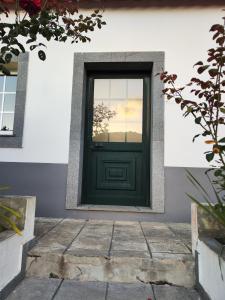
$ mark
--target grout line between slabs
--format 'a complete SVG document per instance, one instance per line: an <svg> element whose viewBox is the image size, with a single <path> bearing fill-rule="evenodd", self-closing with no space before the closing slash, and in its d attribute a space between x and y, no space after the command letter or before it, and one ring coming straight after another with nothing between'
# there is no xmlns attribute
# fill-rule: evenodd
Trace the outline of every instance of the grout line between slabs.
<svg viewBox="0 0 225 300"><path fill-rule="evenodd" d="M154 286L151 284L152 289L153 293L154 300L157 300L155 293Z"/></svg>
<svg viewBox="0 0 225 300"><path fill-rule="evenodd" d="M40 235L39 237L35 238L36 243L37 242L46 235L54 229L63 222L64 219L60 219L60 221L59 221L52 227L46 232Z"/></svg>
<svg viewBox="0 0 225 300"><path fill-rule="evenodd" d="M109 284L107 281L106 287L105 296L105 300L107 300L108 296L108 292Z"/></svg>
<svg viewBox="0 0 225 300"><path fill-rule="evenodd" d="M141 222L139 222L139 225L140 227L145 240L149 253L151 258L153 258L151 250L148 242L143 229Z"/></svg>
<svg viewBox="0 0 225 300"><path fill-rule="evenodd" d="M111 239L109 248L108 253L108 257L112 256L111 255L111 252L113 239L115 226L115 222L113 222L112 231Z"/></svg>
<svg viewBox="0 0 225 300"><path fill-rule="evenodd" d="M61 287L64 280L63 278L57 287L51 299L52 300L54 300L56 296L57 295L59 290Z"/></svg>
<svg viewBox="0 0 225 300"><path fill-rule="evenodd" d="M179 242L186 248L191 252L192 252L192 249L188 248L190 247L186 245L184 241L180 238L177 240ZM175 236L177 238L178 238L176 233L170 225L167 225L170 230Z"/></svg>
<svg viewBox="0 0 225 300"><path fill-rule="evenodd" d="M68 249L69 249L72 244L77 238L80 234L82 230L83 230L86 225L88 221L89 220L85 220L84 224L82 226L78 232L72 240L66 247L63 252L62 255L64 255Z"/></svg>

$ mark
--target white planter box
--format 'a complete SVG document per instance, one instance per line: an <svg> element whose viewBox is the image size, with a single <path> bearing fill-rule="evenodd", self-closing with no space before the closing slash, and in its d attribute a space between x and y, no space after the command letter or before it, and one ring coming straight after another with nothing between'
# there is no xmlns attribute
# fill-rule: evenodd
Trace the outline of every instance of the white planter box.
<svg viewBox="0 0 225 300"><path fill-rule="evenodd" d="M225 248L221 256L221 252L222 245L215 240L211 239L204 239L198 241L197 247L198 257L198 279L199 283L204 290L212 300L225 300Z"/></svg>
<svg viewBox="0 0 225 300"><path fill-rule="evenodd" d="M217 222L202 209L195 204L192 204L192 249L193 255L197 255L196 259L197 265L197 275L196 273L197 281L197 287L207 296L212 300L225 300L225 247L214 238L221 238L225 237L225 232L224 227Z"/></svg>
<svg viewBox="0 0 225 300"><path fill-rule="evenodd" d="M23 250L23 246L28 242L34 238L34 225L35 215L36 197L23 197L11 196L9 197L1 197L0 202L4 202L5 205L9 201L10 205L15 202L17 207L23 206L23 210L25 214L23 224L22 236L20 236L11 231L5 231L0 234L0 272L0 293L7 285L10 282L21 272L22 260Z"/></svg>

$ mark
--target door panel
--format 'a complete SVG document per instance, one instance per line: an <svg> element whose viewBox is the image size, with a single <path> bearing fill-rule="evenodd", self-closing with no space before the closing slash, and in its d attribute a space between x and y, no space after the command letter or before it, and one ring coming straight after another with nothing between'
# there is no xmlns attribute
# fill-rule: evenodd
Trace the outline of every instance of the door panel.
<svg viewBox="0 0 225 300"><path fill-rule="evenodd" d="M90 77L88 81L88 93L86 113L86 124L83 183L83 203L111 205L138 205L143 206L147 205L148 187L148 167L146 163L148 161L147 150L148 135L146 135L146 121L147 111L146 106L147 102L146 91L148 80L142 76L134 76L124 75L124 77L117 78L111 75L105 75L104 78L97 76Z"/></svg>

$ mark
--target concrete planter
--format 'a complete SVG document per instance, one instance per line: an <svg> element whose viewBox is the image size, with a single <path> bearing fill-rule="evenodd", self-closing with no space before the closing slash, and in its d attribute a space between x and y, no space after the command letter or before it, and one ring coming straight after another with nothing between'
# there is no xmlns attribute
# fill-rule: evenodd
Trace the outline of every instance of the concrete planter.
<svg viewBox="0 0 225 300"><path fill-rule="evenodd" d="M0 281L0 300L4 299L14 286L22 279L24 275L25 265L25 255L28 244L34 237L34 225L35 215L36 197L31 197L8 196L4 197L0 197L0 202L13 208L20 211L22 213L23 217L18 225L22 232L22 237L9 230L0 233L0 268L1 272Z"/></svg>
<svg viewBox="0 0 225 300"><path fill-rule="evenodd" d="M224 300L225 290L225 245L221 244L217 239L224 238L225 236L225 230L223 226L218 223L210 216L200 207L195 204L192 204L192 251L196 258L196 269L197 287L202 294L204 295L204 299L219 300Z"/></svg>

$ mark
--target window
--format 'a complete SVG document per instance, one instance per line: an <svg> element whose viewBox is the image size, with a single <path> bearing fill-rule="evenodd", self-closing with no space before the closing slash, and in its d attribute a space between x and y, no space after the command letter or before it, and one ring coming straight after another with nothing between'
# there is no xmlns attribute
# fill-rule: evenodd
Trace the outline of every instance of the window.
<svg viewBox="0 0 225 300"><path fill-rule="evenodd" d="M11 76L4 76L2 73L0 76L0 134L3 135L13 135L13 126L14 122L15 104L16 97L17 75L17 63L13 63L13 64L10 69L11 69Z"/></svg>
<svg viewBox="0 0 225 300"><path fill-rule="evenodd" d="M9 148L18 148L22 147L23 128L24 120L25 107L26 93L27 77L28 63L28 53L24 53L19 56L17 60L12 62L7 66L11 73L10 77L0 73L0 147Z"/></svg>

